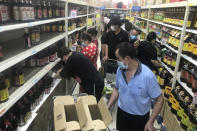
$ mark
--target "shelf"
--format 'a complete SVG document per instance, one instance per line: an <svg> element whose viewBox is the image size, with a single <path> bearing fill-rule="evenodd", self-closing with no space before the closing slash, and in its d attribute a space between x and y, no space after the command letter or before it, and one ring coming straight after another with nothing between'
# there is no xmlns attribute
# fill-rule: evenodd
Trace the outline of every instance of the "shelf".
<svg viewBox="0 0 197 131"><path fill-rule="evenodd" d="M197 30L193 29L186 29L186 32L193 33L193 34L197 34Z"/></svg>
<svg viewBox="0 0 197 131"><path fill-rule="evenodd" d="M163 68L164 66L166 70L167 68L168 72L170 72L171 75L174 76L174 71L173 71L166 65L161 61L161 58L158 58L158 61L162 64Z"/></svg>
<svg viewBox="0 0 197 131"><path fill-rule="evenodd" d="M115 10L126 11L130 9L117 8L107 8L104 10Z"/></svg>
<svg viewBox="0 0 197 131"><path fill-rule="evenodd" d="M97 13L90 13L92 14L88 14L88 16L93 15L99 14Z"/></svg>
<svg viewBox="0 0 197 131"><path fill-rule="evenodd" d="M197 66L197 61L190 57L186 55L182 54L181 53L181 57L182 57L196 66ZM165 43L163 43L157 40L157 42L162 43L162 45L163 45L175 53L178 54L178 51L171 47Z"/></svg>
<svg viewBox="0 0 197 131"><path fill-rule="evenodd" d="M150 8L164 8L177 7L186 7L187 5L187 1L183 1L181 2L166 3L164 4L154 5L150 6Z"/></svg>
<svg viewBox="0 0 197 131"><path fill-rule="evenodd" d="M63 0L61 1L66 1L70 3L81 5L88 6L88 4L89 3L78 0Z"/></svg>
<svg viewBox="0 0 197 131"><path fill-rule="evenodd" d="M153 20L149 20L150 22L161 25L175 29L180 30L182 30L182 28L177 26L175 26L161 22Z"/></svg>
<svg viewBox="0 0 197 131"><path fill-rule="evenodd" d="M149 9L150 6L142 6L141 9Z"/></svg>
<svg viewBox="0 0 197 131"><path fill-rule="evenodd" d="M46 95L45 94L43 99L37 107L31 112L36 113L37 113L37 112L47 99L52 93L59 84L61 81L61 79L56 79L52 88L51 89L50 93Z"/></svg>
<svg viewBox="0 0 197 131"><path fill-rule="evenodd" d="M56 64L60 62L60 59L57 59L56 61L49 64L42 68L39 72L32 74L30 79L26 81L24 85L20 87L16 88L18 89L16 90L9 96L9 100L8 101L1 104L0 105L0 117L8 111L9 109L10 108L30 89L45 75L47 74L49 70L51 70Z"/></svg>
<svg viewBox="0 0 197 131"><path fill-rule="evenodd" d="M39 20L34 22L20 23L16 24L4 25L0 26L0 32L9 31L10 30L21 29L22 28L35 26L49 23L56 22L60 21L65 20L65 17L61 17L63 18L56 18L45 20Z"/></svg>
<svg viewBox="0 0 197 131"><path fill-rule="evenodd" d="M146 34L146 30L141 28L134 23L132 23L133 25L144 33Z"/></svg>
<svg viewBox="0 0 197 131"><path fill-rule="evenodd" d="M68 20L73 19L84 17L87 17L87 15L81 15L73 17L68 17Z"/></svg>
<svg viewBox="0 0 197 131"><path fill-rule="evenodd" d="M7 69L20 62L33 55L34 55L40 51L50 46L56 42L64 38L65 37L65 33L60 33L62 34L56 33L46 33L43 35L41 35L42 40L44 37L44 41L40 44L29 49L25 50L23 47L23 38L18 40L17 39L17 44L15 40L10 41L10 43L6 43L7 45L7 46L14 43L16 45L11 47L12 48L6 47L5 50L2 52L6 51L5 52L4 54L6 55L3 61L1 62L0 63L0 72L1 72ZM16 50L16 46L18 47ZM48 39L51 38L53 39ZM2 47L5 47L6 45L5 46ZM6 50L7 49L9 50Z"/></svg>
<svg viewBox="0 0 197 131"><path fill-rule="evenodd" d="M87 26L85 26L77 28L72 31L70 31L69 30L68 35L70 35L76 32L77 31L79 31L85 28Z"/></svg>
<svg viewBox="0 0 197 131"><path fill-rule="evenodd" d="M178 77L177 80L180 84L182 87L183 85L183 87L193 98L194 94L195 93L193 93L191 88L190 88L184 83L180 81L180 79L181 73L179 72L177 76Z"/></svg>
<svg viewBox="0 0 197 131"><path fill-rule="evenodd" d="M26 131L34 120L38 114L36 113L32 113L31 116L32 117L28 120L26 125L20 127L19 125L18 130L19 131Z"/></svg>
<svg viewBox="0 0 197 131"><path fill-rule="evenodd" d="M147 21L149 20L146 18L139 17L137 16L133 16L136 18L141 19Z"/></svg>

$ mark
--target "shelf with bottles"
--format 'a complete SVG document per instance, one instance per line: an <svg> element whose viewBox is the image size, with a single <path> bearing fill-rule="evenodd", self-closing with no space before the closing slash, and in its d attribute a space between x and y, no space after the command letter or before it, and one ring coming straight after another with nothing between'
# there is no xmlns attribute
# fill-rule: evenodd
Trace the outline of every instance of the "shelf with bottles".
<svg viewBox="0 0 197 131"><path fill-rule="evenodd" d="M79 5L88 6L88 5L87 1L75 0L67 0L68 3ZM63 1L65 0L61 0Z"/></svg>
<svg viewBox="0 0 197 131"><path fill-rule="evenodd" d="M135 23L133 23L135 27L139 29L143 32L146 33L146 26L147 22L142 20L136 20Z"/></svg>
<svg viewBox="0 0 197 131"><path fill-rule="evenodd" d="M23 97L19 98L19 100L2 116L0 120L1 122L0 129L4 128L3 129L12 130L10 129L14 130L18 129L20 131L26 131L26 130L30 125L35 118L37 114L35 111L36 111L41 107L44 102L54 90L60 82L62 80L55 80L49 76L47 75L45 75L30 89L25 93ZM9 123L8 127L4 125L8 124L5 122L9 122Z"/></svg>
<svg viewBox="0 0 197 131"><path fill-rule="evenodd" d="M147 18L143 18L138 16L133 16L136 18L141 19L147 21L149 20Z"/></svg>
<svg viewBox="0 0 197 131"><path fill-rule="evenodd" d="M195 107L196 105L194 102L194 98L186 91L184 87L179 84L177 84L173 90L171 87L172 86L166 86L165 89L164 95L167 100L168 105L170 108L170 110L175 118L182 128L183 130L194 131L197 129L197 124L196 118L197 108Z"/></svg>
<svg viewBox="0 0 197 131"><path fill-rule="evenodd" d="M0 92L3 93L3 98L1 98L0 110L1 112L0 116L1 116L8 111L7 110L13 106L23 95L27 92L50 70L56 65L60 62L60 59L57 59L53 62L49 62L47 59L46 61L46 56L44 53L42 56L38 56L37 58L37 62L35 62L35 59L31 58L29 59L25 62L20 63L16 66L13 67L11 71L7 70L5 70L11 73L3 72L8 74L6 78L6 85L3 87L0 88L5 90L3 91L5 92ZM15 86L9 87L9 91L8 89L8 85L10 86L13 85ZM8 84L7 84L8 82L7 81L11 82ZM35 66L39 66L40 67L35 67ZM45 56L45 57L41 57L44 56Z"/></svg>
<svg viewBox="0 0 197 131"><path fill-rule="evenodd" d="M37 0L31 1L33 0L27 0L23 1L15 0L11 1L9 0L5 1L7 0L0 2L0 16L5 16L0 18L0 32L11 30L39 25L53 22L60 21L64 20L65 16L65 2L43 1Z"/></svg>
<svg viewBox="0 0 197 131"><path fill-rule="evenodd" d="M166 64L168 63L163 62L162 58L158 58L159 61L165 69L169 72L170 72L171 75L174 75L174 71Z"/></svg>
<svg viewBox="0 0 197 131"><path fill-rule="evenodd" d="M43 25L30 28L25 28L24 34L21 33L21 35L19 38L15 39L11 39L0 44L1 48L0 52L2 55L1 54L0 68L0 72L1 72L14 65L27 58L28 57L33 55L57 42L62 39L65 38L65 33L63 33L64 25L63 23L53 23L51 24ZM14 43L15 46L10 46ZM2 36L3 38L3 34L1 34Z"/></svg>
<svg viewBox="0 0 197 131"><path fill-rule="evenodd" d="M84 6L71 3L68 3L68 13L67 11L68 15L68 18L76 18L81 16L82 17L88 16L87 15L88 12L87 11L87 6Z"/></svg>

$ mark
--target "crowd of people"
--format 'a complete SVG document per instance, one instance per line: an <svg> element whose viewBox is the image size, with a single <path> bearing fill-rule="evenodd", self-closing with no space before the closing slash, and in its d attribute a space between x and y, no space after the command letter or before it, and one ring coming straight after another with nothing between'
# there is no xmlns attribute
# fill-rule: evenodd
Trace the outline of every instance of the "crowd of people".
<svg viewBox="0 0 197 131"><path fill-rule="evenodd" d="M146 40L142 41L138 39L141 32L139 29L137 29L127 20L122 21L119 17L115 17L110 19L104 17L104 22L105 28L101 38L102 49L101 54L98 48L97 31L94 27L90 29L85 33L80 34L80 37L77 42L78 43L76 51L72 51L66 47L61 48L58 52L58 57L62 59L63 63L63 67L57 72L52 74L52 78L70 78L72 77L76 79L80 85L81 91L86 93L89 95L93 95L99 100L102 96L102 91L104 87L104 79L101 74L98 70L97 61L99 54L101 55L102 61L103 63L111 59L117 61L118 68L116 75L116 86L114 89L110 99L108 103L109 110L113 104L118 101L117 121L116 125L118 131L129 131L133 130L138 131L153 131L154 127L153 125L155 120L157 116L161 110L163 103L163 99L159 85L157 81L156 77L152 71L161 66L157 60L157 52L154 46L155 41L157 36L155 32L150 32L147 36ZM151 103L152 99L156 101L151 115L150 116Z"/></svg>

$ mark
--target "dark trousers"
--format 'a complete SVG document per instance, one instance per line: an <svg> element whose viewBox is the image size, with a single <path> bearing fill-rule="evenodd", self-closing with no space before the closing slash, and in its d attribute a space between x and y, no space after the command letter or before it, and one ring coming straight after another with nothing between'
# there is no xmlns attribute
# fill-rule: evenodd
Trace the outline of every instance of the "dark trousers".
<svg viewBox="0 0 197 131"><path fill-rule="evenodd" d="M145 126L149 119L149 113L148 113L145 115L144 116L132 115L128 113L123 111L123 110L118 107L117 116L116 126L118 131L144 131Z"/></svg>

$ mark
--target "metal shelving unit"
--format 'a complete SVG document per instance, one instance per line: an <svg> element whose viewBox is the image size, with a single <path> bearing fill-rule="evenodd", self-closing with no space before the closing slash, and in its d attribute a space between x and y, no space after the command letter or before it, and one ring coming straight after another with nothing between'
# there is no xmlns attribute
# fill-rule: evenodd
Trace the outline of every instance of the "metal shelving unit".
<svg viewBox="0 0 197 131"><path fill-rule="evenodd" d="M191 96L194 96L194 94L191 89L187 87L187 85L181 82L180 79L180 72L178 72L180 61L181 57L185 59L196 66L197 66L197 61L186 55L182 54L182 50L184 41L184 37L186 32L190 33L197 34L197 30L193 29L187 29L186 26L188 20L189 12L190 14L190 9L196 6L197 6L197 1L195 0L188 0L186 1L170 3L163 4L159 5L145 6L141 7L141 9L146 10L148 10L148 18L144 18L136 16L132 16L135 17L137 19L139 19L147 21L147 30L145 33L147 34L148 32L149 24L153 23L168 27L174 29L182 31L181 36L180 43L178 49L179 50L176 50L168 45L164 42L161 42L157 40L157 42L159 42L167 48L171 50L172 51L177 54L177 57L175 71L173 71L166 66L166 65L161 62L164 67L172 74L174 78L173 77L173 82L172 87L174 88L177 82L184 87L186 91L188 91ZM174 8L179 7L184 7L186 8L184 20L184 25L181 27L176 26L161 22L162 21L151 20L149 16L150 16L150 12L155 9L166 8L170 8L172 7ZM144 32L143 29L142 31Z"/></svg>
<svg viewBox="0 0 197 131"><path fill-rule="evenodd" d="M0 28L0 32L7 33L6 31L10 31L18 29L22 29L27 27L31 27L39 25L51 23L61 21L65 21L65 23L66 31L62 33L46 33L45 35L41 35L41 43L29 49L23 49L23 45L16 46L20 49L9 49L4 58L0 63L0 72L2 72L22 61L29 57L34 55L52 45L60 40L65 38L66 40L65 45L68 46L68 36L71 35L77 31L79 31L85 28L87 29L87 25L83 26L84 27L79 27L71 31L68 31L68 20L86 17L88 21L88 19L90 16L95 19L96 15L100 13L100 11L96 12L92 12L89 14L88 10L89 8L93 8L97 9L99 8L95 5L90 5L86 2L85 2L78 0L60 0L65 2L65 17L49 19L45 20L40 20L32 22L21 23L11 24L1 25ZM45 75L55 66L60 62L60 59L58 59L54 62L50 63L47 65L43 67L32 69L31 74L28 71L29 75L29 76L24 85L13 89L8 101L5 102L0 104L0 118L27 92ZM38 107L32 112L32 116L26 125L18 128L18 131L26 131L38 114L37 113L37 112L50 95L61 81L62 80L56 80L54 86L53 86L50 94L44 96L44 98ZM74 17L69 17L67 11L68 13L68 9L69 3L76 4L80 6L84 6L87 7L87 13L83 15L81 15ZM23 39L19 39L18 43L22 43ZM94 22L92 27L96 27L96 22Z"/></svg>

